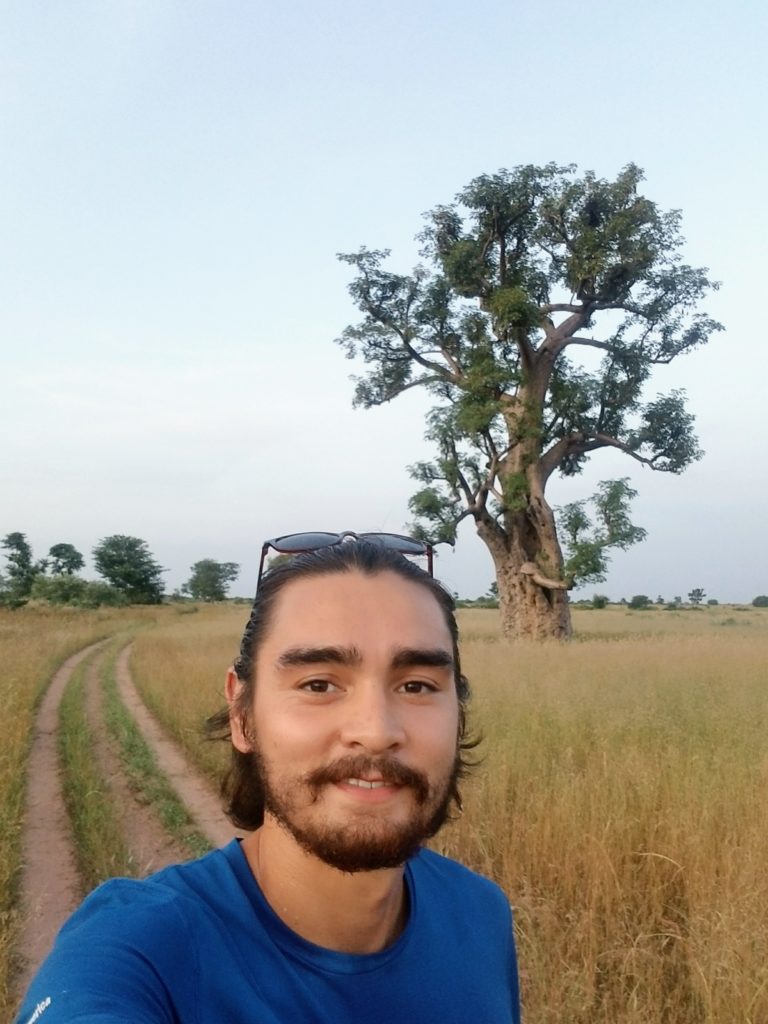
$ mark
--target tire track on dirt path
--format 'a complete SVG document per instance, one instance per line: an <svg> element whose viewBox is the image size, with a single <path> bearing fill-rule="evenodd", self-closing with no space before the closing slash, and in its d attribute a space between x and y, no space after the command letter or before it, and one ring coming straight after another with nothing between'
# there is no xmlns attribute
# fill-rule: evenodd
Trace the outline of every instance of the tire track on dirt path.
<svg viewBox="0 0 768 1024"><path fill-rule="evenodd" d="M139 727L146 741L155 755L158 765L180 797L199 829L215 847L225 845L236 835L244 835L236 831L223 812L220 800L210 786L190 764L174 742L169 739L141 699L132 678L129 665L131 644L127 644L118 655L115 668L118 690L123 701Z"/></svg>
<svg viewBox="0 0 768 1024"><path fill-rule="evenodd" d="M120 808L120 826L130 858L131 873L143 877L168 865L188 859L190 853L167 832L150 806L141 802L130 785L121 765L120 759L106 727L104 709L104 698L101 677L106 651L101 651L88 665L86 671L86 712L94 745L93 754L102 776L106 782L115 806Z"/></svg>
<svg viewBox="0 0 768 1024"><path fill-rule="evenodd" d="M62 923L78 904L81 897L81 886L62 789L57 750L58 710L63 693L77 666L107 642L102 640L85 648L68 658L55 673L42 700L35 723L27 769L24 823L22 837L22 861L21 890L24 913L19 945L20 975L18 981L20 991L25 989L37 967L47 954Z"/></svg>

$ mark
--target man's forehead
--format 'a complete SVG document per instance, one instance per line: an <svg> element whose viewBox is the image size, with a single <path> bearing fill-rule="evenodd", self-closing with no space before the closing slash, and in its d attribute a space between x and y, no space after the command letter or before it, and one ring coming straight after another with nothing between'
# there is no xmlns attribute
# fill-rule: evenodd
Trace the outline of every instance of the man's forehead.
<svg viewBox="0 0 768 1024"><path fill-rule="evenodd" d="M431 591L421 584L403 578L391 571L370 575L351 571L296 579L285 585L277 595L266 640L273 636L299 643L355 643L358 634L391 638L392 647L412 646L416 643L433 645L439 641L451 647L450 632L444 611Z"/></svg>

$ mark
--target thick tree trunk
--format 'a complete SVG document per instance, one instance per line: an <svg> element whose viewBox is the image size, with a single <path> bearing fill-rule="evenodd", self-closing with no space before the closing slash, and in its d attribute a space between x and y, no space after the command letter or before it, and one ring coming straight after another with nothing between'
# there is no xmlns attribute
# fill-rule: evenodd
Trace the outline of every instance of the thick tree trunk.
<svg viewBox="0 0 768 1024"><path fill-rule="evenodd" d="M564 580L562 555L557 536L554 515L544 496L538 477L538 470L534 465L527 475L530 491L525 509L504 515L503 527L488 516L477 519L477 531L490 550L496 571L503 635L509 639L568 639L572 633L570 610L567 592L568 581Z"/></svg>
<svg viewBox="0 0 768 1024"><path fill-rule="evenodd" d="M561 640L569 638L572 632L569 602L566 590L543 587L529 575L521 571L521 567L531 563L521 563L515 553L510 553L502 561L495 561L498 587L502 634L508 639Z"/></svg>

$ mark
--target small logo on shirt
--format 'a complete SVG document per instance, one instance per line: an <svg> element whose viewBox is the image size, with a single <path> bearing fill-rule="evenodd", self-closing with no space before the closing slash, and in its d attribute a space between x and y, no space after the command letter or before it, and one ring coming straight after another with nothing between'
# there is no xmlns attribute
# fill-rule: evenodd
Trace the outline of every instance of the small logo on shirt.
<svg viewBox="0 0 768 1024"><path fill-rule="evenodd" d="M47 1008L51 1005L51 997L47 997L37 1004L32 1014L28 1019L26 1024L35 1024L39 1019Z"/></svg>

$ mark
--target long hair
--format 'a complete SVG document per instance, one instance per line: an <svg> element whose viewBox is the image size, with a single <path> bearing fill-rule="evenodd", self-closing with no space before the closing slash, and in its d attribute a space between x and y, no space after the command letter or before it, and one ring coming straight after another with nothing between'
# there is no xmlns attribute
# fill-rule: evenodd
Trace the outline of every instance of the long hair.
<svg viewBox="0 0 768 1024"><path fill-rule="evenodd" d="M234 669L242 687L234 709L224 708L206 720L205 732L209 739L231 740L230 715L238 716L245 735L252 731L250 717L256 680L254 668L258 650L269 628L277 598L282 589L294 580L357 571L369 576L391 572L428 590L440 606L451 637L455 685L459 703L458 760L459 769L450 795L459 810L462 806L458 783L475 763L467 759L467 752L477 746L479 740L468 735L467 706L470 696L469 682L461 671L454 600L450 593L426 572L397 552L372 541L352 541L297 555L271 569L263 576L244 631ZM220 785L228 817L238 827L250 830L258 828L264 819L264 789L257 761L252 754L239 751L233 745L231 764Z"/></svg>

